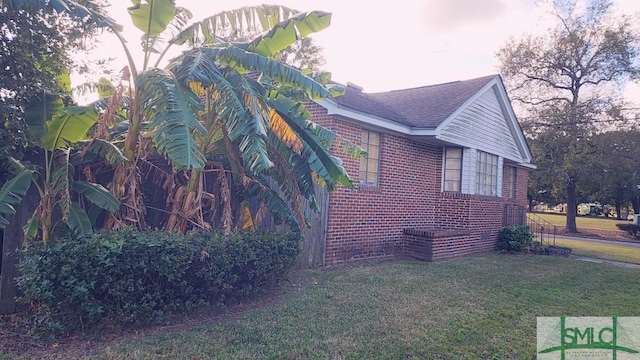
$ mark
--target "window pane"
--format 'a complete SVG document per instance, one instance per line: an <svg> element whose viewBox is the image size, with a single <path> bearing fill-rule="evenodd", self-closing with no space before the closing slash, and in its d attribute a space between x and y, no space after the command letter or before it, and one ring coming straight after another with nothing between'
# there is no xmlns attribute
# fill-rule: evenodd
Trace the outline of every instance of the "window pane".
<svg viewBox="0 0 640 360"><path fill-rule="evenodd" d="M498 156L486 153L487 152L478 151L476 165L476 193L482 195L491 195L493 196L497 195L498 158Z"/></svg>
<svg viewBox="0 0 640 360"><path fill-rule="evenodd" d="M456 169L454 170L446 170L445 173L445 177L446 181L459 181L460 179L460 171Z"/></svg>
<svg viewBox="0 0 640 360"><path fill-rule="evenodd" d="M367 154L369 158L378 159L379 152L379 148L378 146L370 145L368 149Z"/></svg>
<svg viewBox="0 0 640 360"><path fill-rule="evenodd" d="M514 167L509 167L509 197L511 198L515 198L516 192L516 168Z"/></svg>
<svg viewBox="0 0 640 360"><path fill-rule="evenodd" d="M443 191L454 191L459 192L461 188L462 155L463 153L462 148L448 147L445 150L445 157L443 173Z"/></svg>
<svg viewBox="0 0 640 360"><path fill-rule="evenodd" d="M460 169L461 167L461 159L458 159L454 158L452 159L447 159L447 169Z"/></svg>
<svg viewBox="0 0 640 360"><path fill-rule="evenodd" d="M364 130L363 129L361 138L362 140L361 146L367 153L367 157L363 159L360 159L360 181L362 184L373 185L377 185L378 177L378 172L380 152L380 135L381 134Z"/></svg>
<svg viewBox="0 0 640 360"><path fill-rule="evenodd" d="M378 133L374 132L369 132L369 144L374 145L379 145L380 141L380 136Z"/></svg>
<svg viewBox="0 0 640 360"><path fill-rule="evenodd" d="M378 173L378 163L377 159L367 159L368 164L367 169L368 172Z"/></svg>
<svg viewBox="0 0 640 360"><path fill-rule="evenodd" d="M461 158L462 156L462 149L460 148L456 148L450 147L446 149L446 157L449 158Z"/></svg>
<svg viewBox="0 0 640 360"><path fill-rule="evenodd" d="M460 191L460 182L456 181L445 181L444 191Z"/></svg>

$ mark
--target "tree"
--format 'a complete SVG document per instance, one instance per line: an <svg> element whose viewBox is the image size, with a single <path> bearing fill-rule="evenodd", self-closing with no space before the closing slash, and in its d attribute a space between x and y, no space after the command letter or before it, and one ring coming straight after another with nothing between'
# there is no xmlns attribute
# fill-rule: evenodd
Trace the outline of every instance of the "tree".
<svg viewBox="0 0 640 360"><path fill-rule="evenodd" d="M92 32L92 26L80 20L46 12L42 10L32 11L10 7L0 9L0 22L3 26L0 32L0 66L3 70L0 74L0 159L5 159L10 156L21 160L26 148L33 145L26 127L28 116L38 116L38 113L24 113L28 103L41 99L47 94L55 94L69 104L71 100L69 70L70 65L69 50L82 50L86 44L81 39Z"/></svg>
<svg viewBox="0 0 640 360"><path fill-rule="evenodd" d="M567 202L567 231L576 233L576 188L589 161L588 138L601 128L600 124L624 120L617 99L617 86L638 77L638 37L628 16L615 17L610 0L591 0L586 2L586 6L577 6L577 1L557 1L552 4L557 25L542 36L529 35L518 39L510 39L498 53L501 70L513 99L519 106L524 127L530 137L542 141L541 148L545 148L551 169L542 169L563 183ZM534 162L545 163L538 158Z"/></svg>
<svg viewBox="0 0 640 360"><path fill-rule="evenodd" d="M293 66L302 69L308 69L314 71L319 71L326 61L322 53L322 48L315 43L311 37L306 37L299 40L278 53L276 59Z"/></svg>
<svg viewBox="0 0 640 360"><path fill-rule="evenodd" d="M637 167L640 162L640 132L636 131L611 131L596 135L593 142L597 154L592 168L597 172L591 179L595 184L597 189L595 193L598 198L615 206L618 218L620 218L621 207L632 204L636 213L640 213L640 192L638 188L640 184L640 174Z"/></svg>

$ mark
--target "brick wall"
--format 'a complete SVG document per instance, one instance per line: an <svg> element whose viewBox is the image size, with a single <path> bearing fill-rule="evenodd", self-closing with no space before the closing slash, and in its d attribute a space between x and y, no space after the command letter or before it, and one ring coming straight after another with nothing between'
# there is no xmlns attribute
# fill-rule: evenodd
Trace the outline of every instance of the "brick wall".
<svg viewBox="0 0 640 360"><path fill-rule="evenodd" d="M325 266L332 266L360 260L389 257L407 252L404 229L454 229L466 231L464 236L445 237L432 244L433 260L492 250L502 224L504 203L509 203L526 205L527 170L518 168L516 198L512 199L441 192L441 172L443 151L442 146L422 143L397 135L381 133L379 176L378 187L359 186L359 161L339 153L338 146L331 151L343 159L343 165L356 185L351 189L339 188L330 195L325 256ZM360 144L362 127L327 115L325 109L315 104L309 104L308 108L313 115L313 121L334 131L351 143ZM502 191L508 198L508 191Z"/></svg>

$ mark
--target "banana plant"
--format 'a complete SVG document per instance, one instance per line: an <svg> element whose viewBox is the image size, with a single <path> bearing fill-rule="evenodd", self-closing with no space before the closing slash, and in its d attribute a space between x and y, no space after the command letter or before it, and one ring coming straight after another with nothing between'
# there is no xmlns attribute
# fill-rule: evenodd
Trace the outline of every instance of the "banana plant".
<svg viewBox="0 0 640 360"><path fill-rule="evenodd" d="M191 14L170 0L133 0L129 11L133 25L142 31L143 64L136 64L119 27L105 22L120 42L129 64L122 80L129 84L126 129L122 136L122 153L126 160L116 165L109 189L123 204L120 211L107 219L105 226L112 228L130 225L145 227L145 205L142 186L143 178L158 179L167 192L168 219L165 229L183 231L189 226L211 226L217 218L227 232L235 223L248 221L233 221L233 204L246 203L236 197L240 192L256 194L268 200L266 207L286 218L292 218L289 203L296 202L299 195L311 199L310 185L317 181L331 189L334 184L352 185L338 159L328 155L326 149L330 144L329 131L308 122L296 105L285 105L281 98L297 93L289 99L299 104L301 94L306 99L315 99L335 95L341 91L317 81L307 73L273 60L271 56L302 37L324 29L330 24L331 14L319 10L300 14L286 7L265 5L225 11L188 26ZM244 43L232 43L225 40L225 34L257 29L260 35ZM192 47L163 69L159 65L171 46L187 45ZM284 195L265 186L268 176L296 186ZM148 161L155 154L165 157L172 165L168 172ZM119 122L103 117L124 112L106 111L101 119L101 124L115 124ZM112 134L102 140L113 141L114 127L97 133ZM302 180L288 181L302 175ZM216 204L221 210L216 213Z"/></svg>
<svg viewBox="0 0 640 360"><path fill-rule="evenodd" d="M0 230L5 228L10 223L7 217L16 213L16 210L14 206L20 204L23 198L27 192L30 186L34 171L26 168L20 163L14 159L9 159L13 165L17 172L15 176L4 184L0 190Z"/></svg>
<svg viewBox="0 0 640 360"><path fill-rule="evenodd" d="M31 103L29 114L38 114L37 108L41 109L39 116L31 117L28 122L31 131L38 139L43 150L44 161L43 170L31 178L40 195L40 201L33 215L24 227L25 239L31 239L39 237L46 242L52 239L59 222L54 215L58 209L61 215L61 222L77 236L84 236L93 233L92 222L84 209L85 201L92 206L111 212L117 211L121 203L99 183L74 180L75 167L71 159L75 149L71 146L87 139L87 133L97 122L98 114L93 107L61 107L53 95L44 100ZM86 143L82 151L95 153L113 159L107 155L117 151L109 144ZM50 104L46 111L40 107L44 104ZM51 113L53 113L50 120L43 121ZM22 175L23 171L16 178Z"/></svg>
<svg viewBox="0 0 640 360"><path fill-rule="evenodd" d="M151 150L170 159L173 171L163 174L161 182L168 193L167 207L168 217L165 229L185 231L188 225L208 227L213 222L203 217L203 205L213 199L223 200L224 214L231 214L229 197L205 191L203 174L213 169L206 162L228 164L214 169L222 174L234 174L228 180L218 175L217 180L226 183L219 190L236 189L236 184L246 182L274 167L269 155L267 143L271 125L267 92L273 88L253 78L251 74L257 74L284 87L294 88L312 98L328 97L332 92L302 71L272 60L268 57L302 37L330 26L330 14L318 11L296 14L291 9L277 6L246 7L217 14L197 23L186 26L191 14L168 0L137 1L128 9L134 25L143 32L142 45L144 54L142 67L135 63L120 32L114 31L127 54L133 85L127 132L124 141L123 152L128 161L128 166L117 168L110 188L117 197L126 202L119 217L109 217L106 227L129 225L144 227L144 203L140 182L152 171L156 174L163 172L146 162ZM222 37L229 29L240 31L242 27L260 29L263 34L244 44L229 43ZM170 46L185 45L195 46L163 69L158 67ZM218 158L208 151L213 148L225 150ZM206 90L206 94L192 90L194 85ZM227 230L231 221L223 221ZM159 54L154 63L153 54Z"/></svg>
<svg viewBox="0 0 640 360"><path fill-rule="evenodd" d="M215 172L232 174L230 180L219 176L216 180L232 184L234 189L245 189L234 194L241 208L236 222L239 227L251 227L262 217L259 213L267 209L278 218L287 220L295 230L304 225L305 219L302 198L307 199L315 207L315 183L321 183L332 191L337 184L353 186L339 159L330 155L327 149L332 145L334 133L309 121L310 114L306 111L300 99L315 99L340 94L343 89L326 85L331 79L327 76L317 76L325 82L319 82L305 72L271 59L273 54L285 48L302 36L329 27L330 14L317 11L299 14L277 23L271 23L271 28L246 43L229 43L212 36L207 47L197 47L184 53L168 66L182 84L186 84L204 100L205 108L200 114L200 119L207 131L207 136L198 138L203 154L218 164L227 164L217 168ZM197 221L208 217L201 214L205 209L203 201L215 198L215 194L203 188L203 172L193 168L186 176L188 180L168 200L172 206L165 230L184 231L188 224L211 226ZM233 222L229 217L228 203L224 201L220 225L229 232ZM247 197L259 198L261 203L257 212L253 214L247 206ZM351 147L351 155L358 157L362 150L357 147ZM269 185L274 181L279 184L278 192ZM205 23L217 23L207 19ZM231 186L227 184L220 189Z"/></svg>

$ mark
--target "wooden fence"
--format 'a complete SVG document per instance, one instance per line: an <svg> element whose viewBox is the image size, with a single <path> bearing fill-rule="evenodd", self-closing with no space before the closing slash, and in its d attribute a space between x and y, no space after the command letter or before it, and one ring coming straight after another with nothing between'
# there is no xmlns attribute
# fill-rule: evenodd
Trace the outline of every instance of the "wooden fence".
<svg viewBox="0 0 640 360"><path fill-rule="evenodd" d="M305 200L303 204L308 211L309 227L303 230L302 233L304 240L301 246L301 252L297 260L297 267L305 269L308 268L316 268L324 266L327 224L329 201L329 193L322 187L316 185L315 189L316 195L316 201L319 211L317 212L310 209L308 201ZM260 228L264 230L268 230L275 231L280 233L290 231L288 225L274 225L270 216L267 216ZM301 228L305 225L301 223Z"/></svg>

